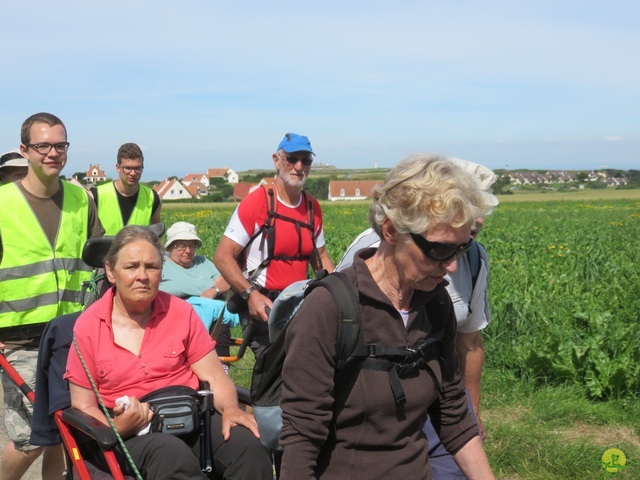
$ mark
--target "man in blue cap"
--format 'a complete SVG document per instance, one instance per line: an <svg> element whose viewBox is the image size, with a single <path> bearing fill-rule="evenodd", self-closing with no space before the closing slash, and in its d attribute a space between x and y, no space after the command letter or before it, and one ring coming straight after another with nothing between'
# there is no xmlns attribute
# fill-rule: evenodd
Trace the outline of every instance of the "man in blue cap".
<svg viewBox="0 0 640 480"><path fill-rule="evenodd" d="M256 189L240 202L227 227L214 255L214 263L226 281L247 303L247 315L241 316L241 322L248 323L252 318L259 322L253 334L255 339L252 349L257 357L268 343L267 311L278 294L290 284L306 278L310 262L315 272L323 268L331 272L335 268L326 251L323 229L321 208L317 200L303 190L311 168L314 153L307 137L292 133L287 133L272 156L276 172L274 182Z"/></svg>

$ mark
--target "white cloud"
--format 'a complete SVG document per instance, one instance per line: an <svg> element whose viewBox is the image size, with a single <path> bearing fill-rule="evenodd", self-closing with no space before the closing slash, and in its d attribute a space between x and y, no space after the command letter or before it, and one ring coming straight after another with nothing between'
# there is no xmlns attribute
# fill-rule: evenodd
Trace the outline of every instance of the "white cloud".
<svg viewBox="0 0 640 480"><path fill-rule="evenodd" d="M625 139L621 136L612 135L604 138L604 141L607 142L613 143L614 142L620 142L624 140Z"/></svg>

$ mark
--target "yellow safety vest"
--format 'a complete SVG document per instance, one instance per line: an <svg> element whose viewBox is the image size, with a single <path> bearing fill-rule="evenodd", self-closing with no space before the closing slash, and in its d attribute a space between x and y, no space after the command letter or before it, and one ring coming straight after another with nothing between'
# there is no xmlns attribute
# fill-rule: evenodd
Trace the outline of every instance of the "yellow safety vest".
<svg viewBox="0 0 640 480"><path fill-rule="evenodd" d="M98 216L105 230L105 235L114 236L124 227L124 223L114 183L110 182L96 187L98 192ZM154 200L153 191L149 188L143 185L139 185L139 190L136 204L126 225L139 225L146 226L150 224L153 211L153 204Z"/></svg>
<svg viewBox="0 0 640 480"><path fill-rule="evenodd" d="M91 278L91 269L81 259L83 247L88 237L88 194L84 189L63 181L63 198L60 224L53 251L49 241L22 192L14 183L0 187L0 233L3 249L2 260L0 264L0 328L32 325L47 322L60 315L79 311L82 307L82 283Z"/></svg>

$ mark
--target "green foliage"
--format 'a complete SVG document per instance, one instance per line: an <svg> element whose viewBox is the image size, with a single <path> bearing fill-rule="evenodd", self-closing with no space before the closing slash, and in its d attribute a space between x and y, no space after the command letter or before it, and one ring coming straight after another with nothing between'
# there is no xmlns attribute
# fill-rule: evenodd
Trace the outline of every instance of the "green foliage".
<svg viewBox="0 0 640 480"><path fill-rule="evenodd" d="M234 187L233 185L228 183L225 179L218 177L212 177L210 180L210 186L209 193L203 200L205 201L220 202L224 201L228 199L232 196Z"/></svg>
<svg viewBox="0 0 640 480"><path fill-rule="evenodd" d="M491 263L490 298L493 320L484 332L487 368L509 372L516 378L532 379L540 385L576 385L591 399L637 398L640 394L640 276L637 265L637 240L640 236L640 202L633 200L608 200L604 201L526 202L501 204L486 221L480 237L489 254ZM367 226L368 202L323 202L325 237L330 257L337 263L353 239ZM163 210L163 220L167 226L178 220L194 222L204 243L201 252L211 257L235 206L226 204L209 209L193 207Z"/></svg>
<svg viewBox="0 0 640 480"><path fill-rule="evenodd" d="M636 398L640 392L640 278L635 260L640 226L637 201L602 201L589 203L567 202L523 203L501 205L487 221L480 238L487 248L491 263L490 295L493 319L485 334L486 356L491 365L512 370L516 375L554 384L574 383L581 386L589 397L599 399L625 397Z"/></svg>
<svg viewBox="0 0 640 480"><path fill-rule="evenodd" d="M511 193L510 189L511 185L507 176L498 176L497 180L492 187L492 189L495 194L507 194Z"/></svg>
<svg viewBox="0 0 640 480"><path fill-rule="evenodd" d="M210 177L209 180L210 187L217 188L228 183L225 178L219 177Z"/></svg>
<svg viewBox="0 0 640 480"><path fill-rule="evenodd" d="M328 196L330 177L309 177L306 182L304 189L312 195L319 200L328 200Z"/></svg>
<svg viewBox="0 0 640 480"><path fill-rule="evenodd" d="M248 183L259 183L263 178L268 177L273 177L275 174L275 170L251 170L240 175L240 181Z"/></svg>
<svg viewBox="0 0 640 480"><path fill-rule="evenodd" d="M631 184L635 185L636 187L640 187L640 170L629 170L626 175L629 182Z"/></svg>

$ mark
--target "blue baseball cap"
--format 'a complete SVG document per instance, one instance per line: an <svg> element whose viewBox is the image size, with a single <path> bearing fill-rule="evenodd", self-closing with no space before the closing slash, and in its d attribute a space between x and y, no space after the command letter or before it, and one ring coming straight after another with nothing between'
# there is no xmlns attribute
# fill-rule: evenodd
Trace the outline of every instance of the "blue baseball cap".
<svg viewBox="0 0 640 480"><path fill-rule="evenodd" d="M311 153L315 155L311 147L308 137L299 135L294 133L287 133L283 139L278 146L278 150L283 149L287 153L291 153L301 151L306 151Z"/></svg>

